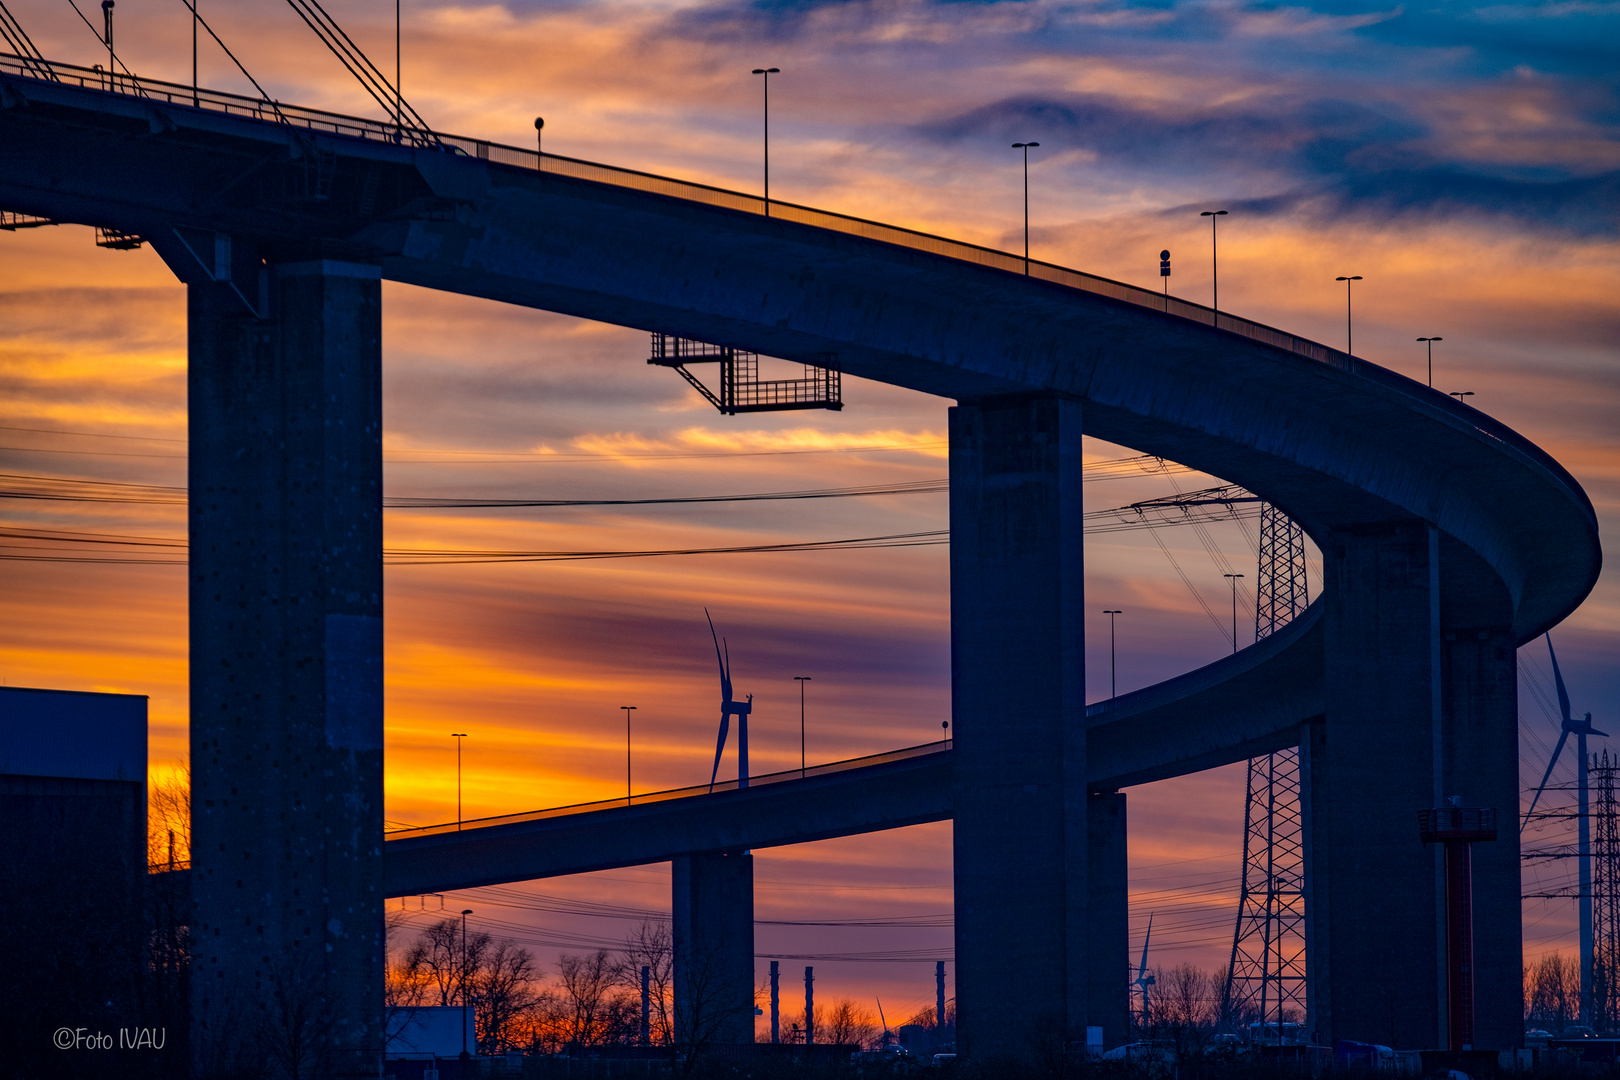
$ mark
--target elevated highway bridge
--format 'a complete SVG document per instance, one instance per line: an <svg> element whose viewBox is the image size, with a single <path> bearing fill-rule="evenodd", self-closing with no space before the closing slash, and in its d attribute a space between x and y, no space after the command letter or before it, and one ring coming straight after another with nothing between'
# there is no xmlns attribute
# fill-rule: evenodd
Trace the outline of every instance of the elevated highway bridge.
<svg viewBox="0 0 1620 1080"><path fill-rule="evenodd" d="M195 1059L206 1065L238 1036L234 1021L292 982L318 990L333 1016L333 1044L362 1070L381 1047L382 899L389 891L543 871L589 829L629 821L666 838L621 858L674 857L678 1009L700 961L733 993L734 1038L749 1037L752 978L748 844L947 813L954 819L959 1046L969 1056L1027 1055L1096 1024L1124 1034L1124 787L1298 744L1305 802L1311 1031L1405 1047L1445 1045L1448 1017L1439 854L1419 844L1415 812L1452 796L1511 815L1518 805L1515 647L1566 617L1594 586L1601 560L1593 508L1574 479L1537 446L1481 412L1366 361L1273 328L1106 279L903 229L569 158L35 60L0 58L0 210L144 239L188 287ZM746 791L387 842L382 833L381 289L382 278L801 360L835 354L843 371L950 399L953 750ZM1283 633L1190 675L1088 711L1083 682L1081 431L1239 482L1298 521L1324 553L1321 601ZM1509 1047L1520 1041L1520 915L1516 832L1475 851L1475 1045ZM867 807L868 821L832 822L840 784Z"/></svg>

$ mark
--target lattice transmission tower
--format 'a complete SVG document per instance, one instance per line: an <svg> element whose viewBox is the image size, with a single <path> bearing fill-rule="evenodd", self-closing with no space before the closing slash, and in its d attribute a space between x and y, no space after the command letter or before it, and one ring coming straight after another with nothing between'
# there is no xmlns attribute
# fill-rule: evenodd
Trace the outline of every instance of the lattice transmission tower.
<svg viewBox="0 0 1620 1080"><path fill-rule="evenodd" d="M1620 772L1620 757L1611 758L1605 750L1601 755L1592 755L1590 774L1595 790L1595 806L1592 813L1592 914L1594 945L1592 967L1591 1017L1581 1020L1599 1031L1612 1031L1620 1015L1620 804L1616 797L1617 776Z"/></svg>
<svg viewBox="0 0 1620 1080"><path fill-rule="evenodd" d="M1306 1006L1303 838L1300 796L1300 759L1297 747L1250 759L1248 766L1241 893L1228 975L1223 996L1223 1012L1230 1025L1259 1022L1261 1038L1283 1040L1286 1023L1304 1023ZM1299 525L1266 502L1261 507L1257 592L1256 641L1277 631L1303 611L1308 603L1304 534Z"/></svg>

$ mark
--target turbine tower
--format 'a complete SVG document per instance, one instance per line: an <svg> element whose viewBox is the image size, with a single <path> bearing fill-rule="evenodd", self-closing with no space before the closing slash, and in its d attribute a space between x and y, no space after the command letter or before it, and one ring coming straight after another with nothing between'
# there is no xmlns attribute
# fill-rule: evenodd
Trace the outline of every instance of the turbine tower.
<svg viewBox="0 0 1620 1080"><path fill-rule="evenodd" d="M1541 782L1521 823L1521 833L1530 820L1570 734L1576 734L1578 761L1578 833L1577 837L1580 971L1581 987L1581 1021L1589 1026L1594 1015L1595 937L1594 933L1589 800L1589 777L1590 759L1586 740L1588 735L1607 737L1605 733L1593 729L1589 711L1579 723L1572 718L1570 701L1548 632L1546 639L1552 664L1561 716L1561 732Z"/></svg>
<svg viewBox="0 0 1620 1080"><path fill-rule="evenodd" d="M1306 998L1303 840L1300 795L1300 754L1297 747L1251 759L1248 765L1242 883L1228 974L1222 1000L1223 1022L1240 1023L1246 1014L1255 1014L1263 1025L1274 1016L1278 1041L1289 1013L1305 1020ZM1302 612L1308 603L1304 537L1301 527L1269 503L1262 503L1257 588L1256 641L1271 634Z"/></svg>
<svg viewBox="0 0 1620 1080"><path fill-rule="evenodd" d="M715 784L729 731L731 715L736 715L739 723L738 744L738 788L747 788L749 779L747 719L751 712L752 694L743 702L734 701L729 665L729 646L723 645L714 628L712 618L705 607L705 615L708 620L715 646L721 686L721 714L716 753L709 788L711 793Z"/></svg>

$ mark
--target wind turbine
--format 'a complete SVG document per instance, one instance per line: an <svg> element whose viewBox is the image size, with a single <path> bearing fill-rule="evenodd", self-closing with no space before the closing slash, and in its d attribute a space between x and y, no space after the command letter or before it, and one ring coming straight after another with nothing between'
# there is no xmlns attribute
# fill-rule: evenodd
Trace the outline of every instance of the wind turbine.
<svg viewBox="0 0 1620 1080"><path fill-rule="evenodd" d="M1153 916L1150 912L1149 922L1145 936L1140 965L1136 978L1133 983L1141 991L1141 1021L1145 1028L1148 1019L1149 1005L1149 987L1155 984L1156 980L1154 976L1148 973L1147 962Z"/></svg>
<svg viewBox="0 0 1620 1080"><path fill-rule="evenodd" d="M1593 729L1589 711L1579 723L1572 718L1569 698L1548 633L1546 637L1555 678L1555 683L1561 714L1561 732L1542 780L1521 825L1521 834L1545 789L1562 749L1571 733L1576 735L1579 761L1578 776L1578 834L1579 932L1581 995L1581 1018L1583 1023L1590 1024L1592 1013L1591 991L1593 986L1595 944L1594 940L1591 874L1589 799L1587 735L1607 737L1606 733Z"/></svg>
<svg viewBox="0 0 1620 1080"><path fill-rule="evenodd" d="M739 788L747 788L749 780L747 718L751 712L752 694L743 702L734 701L732 695L732 685L729 668L729 648L727 644L722 651L722 643L714 629L712 618L705 607L705 615L708 620L715 645L721 685L721 715L716 752L709 790L713 790L728 734L731 715L736 714L739 722L738 749L739 764L738 783Z"/></svg>

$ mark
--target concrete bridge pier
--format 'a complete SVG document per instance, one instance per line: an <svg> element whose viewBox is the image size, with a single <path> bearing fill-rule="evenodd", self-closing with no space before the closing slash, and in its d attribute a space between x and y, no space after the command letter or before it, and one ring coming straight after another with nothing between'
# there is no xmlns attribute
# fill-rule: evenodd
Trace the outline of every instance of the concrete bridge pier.
<svg viewBox="0 0 1620 1080"><path fill-rule="evenodd" d="M748 851L681 855L672 860L672 893L674 1020L676 1042L691 1045L754 1042L754 960L752 855Z"/></svg>
<svg viewBox="0 0 1620 1080"><path fill-rule="evenodd" d="M964 403L950 410L951 533L956 944L959 1052L978 1059L1005 1057L1053 1059L1068 1043L1084 1041L1091 995L1084 683L1080 404L1059 395L1019 395Z"/></svg>
<svg viewBox="0 0 1620 1080"><path fill-rule="evenodd" d="M376 266L317 259L265 267L249 297L262 305L255 314L238 291L183 266L188 284L190 437L190 637L193 890L192 1045L196 1076L267 1061L282 1074L376 1075L383 1040L382 657L380 272Z"/></svg>
<svg viewBox="0 0 1620 1080"><path fill-rule="evenodd" d="M1128 915L1128 880L1126 795L1120 791L1090 793L1087 806L1089 903L1089 965L1088 1026L1102 1027L1103 1048L1110 1049L1129 1042L1129 991L1130 949Z"/></svg>
<svg viewBox="0 0 1620 1080"><path fill-rule="evenodd" d="M1511 631L1508 627L1450 628L1449 620L1511 610L1485 580L1468 595L1441 595L1441 566L1449 541L1423 521L1405 520L1332 532L1325 553L1326 715L1308 725L1302 748L1305 811L1310 1024L1324 1041L1355 1039L1407 1049L1447 1045L1443 852L1418 840L1417 812L1456 794L1467 805L1496 806L1501 840L1475 848L1476 1047L1502 1049L1521 1042L1516 685Z"/></svg>

